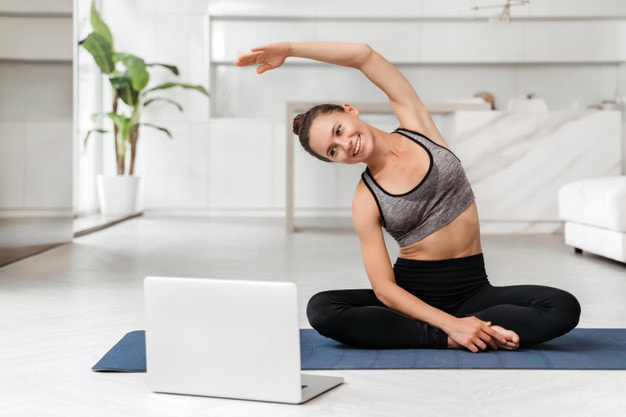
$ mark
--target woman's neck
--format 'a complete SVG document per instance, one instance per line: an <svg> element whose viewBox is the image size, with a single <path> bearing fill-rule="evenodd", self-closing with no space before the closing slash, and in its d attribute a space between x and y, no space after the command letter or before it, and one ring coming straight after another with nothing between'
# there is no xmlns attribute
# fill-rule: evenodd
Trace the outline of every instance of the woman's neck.
<svg viewBox="0 0 626 417"><path fill-rule="evenodd" d="M389 163L398 160L401 153L401 144L393 139L397 136L374 127L370 127L373 134L373 151L369 158L365 161L371 173L374 174L380 172Z"/></svg>

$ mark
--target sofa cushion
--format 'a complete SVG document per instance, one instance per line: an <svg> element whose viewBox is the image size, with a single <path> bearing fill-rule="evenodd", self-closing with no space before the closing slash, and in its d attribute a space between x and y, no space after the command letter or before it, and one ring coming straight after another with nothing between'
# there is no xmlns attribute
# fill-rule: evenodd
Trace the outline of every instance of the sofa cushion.
<svg viewBox="0 0 626 417"><path fill-rule="evenodd" d="M614 177L604 177L588 179L573 182L561 187L558 193L559 213L560 219L608 229L626 233L626 176L616 176Z"/></svg>
<svg viewBox="0 0 626 417"><path fill-rule="evenodd" d="M602 228L567 221L565 222L564 233L565 243L570 246L622 262L626 262L626 233L619 232Z"/></svg>

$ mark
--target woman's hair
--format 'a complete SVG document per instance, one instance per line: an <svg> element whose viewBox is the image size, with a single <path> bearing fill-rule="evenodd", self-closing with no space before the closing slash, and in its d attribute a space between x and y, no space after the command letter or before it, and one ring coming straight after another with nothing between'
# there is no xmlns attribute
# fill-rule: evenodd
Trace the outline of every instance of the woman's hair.
<svg viewBox="0 0 626 417"><path fill-rule="evenodd" d="M331 162L329 159L319 154L312 150L309 143L310 139L310 126L318 115L331 113L335 111L345 112L345 109L341 105L326 103L328 104L320 104L310 108L307 112L296 115L293 121L293 130L294 134L298 135L301 144L306 151L322 161Z"/></svg>

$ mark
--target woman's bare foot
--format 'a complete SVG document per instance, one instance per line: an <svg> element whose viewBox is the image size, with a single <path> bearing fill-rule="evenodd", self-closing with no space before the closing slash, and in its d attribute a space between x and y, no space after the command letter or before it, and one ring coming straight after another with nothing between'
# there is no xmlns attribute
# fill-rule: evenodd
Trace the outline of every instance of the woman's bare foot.
<svg viewBox="0 0 626 417"><path fill-rule="evenodd" d="M500 348L510 350L514 350L518 348L520 339L518 334L513 331L506 329L500 326L496 325L491 325L491 328L506 338L506 343L502 343L500 340L496 339L495 340L496 345Z"/></svg>
<svg viewBox="0 0 626 417"><path fill-rule="evenodd" d="M519 342L520 338L514 331L506 329L500 326L496 325L490 325L494 330L506 338L506 343L502 343L499 339L494 339L497 347L509 350L516 350L519 346ZM447 342L448 349L463 348L463 346L459 344L452 339L448 335Z"/></svg>

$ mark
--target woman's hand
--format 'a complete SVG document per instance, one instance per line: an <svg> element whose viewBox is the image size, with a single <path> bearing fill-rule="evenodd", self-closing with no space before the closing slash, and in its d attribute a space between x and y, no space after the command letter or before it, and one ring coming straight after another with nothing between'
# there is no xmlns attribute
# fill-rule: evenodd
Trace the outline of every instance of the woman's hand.
<svg viewBox="0 0 626 417"><path fill-rule="evenodd" d="M259 75L268 70L277 68L283 64L288 55L291 46L289 42L282 42L280 43L270 44L256 47L251 49L251 53L241 55L240 57L235 60L235 65L240 66L256 65L261 64L256 70Z"/></svg>
<svg viewBox="0 0 626 417"><path fill-rule="evenodd" d="M507 342L505 337L491 328L491 322L485 322L473 316L470 317L456 318L450 322L445 331L453 341L475 353L481 350L485 350L488 344L495 350L497 350L496 340L500 344L506 345Z"/></svg>

